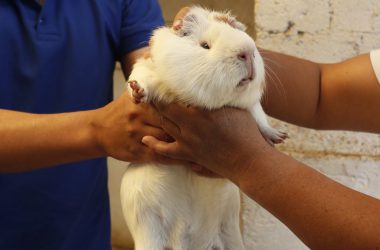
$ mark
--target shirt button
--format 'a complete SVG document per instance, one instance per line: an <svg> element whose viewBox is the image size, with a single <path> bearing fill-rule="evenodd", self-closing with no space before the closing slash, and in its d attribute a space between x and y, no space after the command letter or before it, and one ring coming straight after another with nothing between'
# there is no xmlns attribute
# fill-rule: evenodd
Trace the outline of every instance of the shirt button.
<svg viewBox="0 0 380 250"><path fill-rule="evenodd" d="M45 22L45 19L44 18L40 18L39 21L40 25L41 24Z"/></svg>

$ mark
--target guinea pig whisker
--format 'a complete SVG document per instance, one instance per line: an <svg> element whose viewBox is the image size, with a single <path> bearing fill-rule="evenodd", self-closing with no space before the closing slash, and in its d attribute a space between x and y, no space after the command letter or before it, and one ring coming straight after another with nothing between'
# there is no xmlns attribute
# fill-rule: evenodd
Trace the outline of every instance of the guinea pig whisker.
<svg viewBox="0 0 380 250"><path fill-rule="evenodd" d="M283 85L280 78L277 75L274 70L271 69L269 65L264 65L265 70L268 74L268 75L271 79L272 81L276 82L280 85Z"/></svg>
<svg viewBox="0 0 380 250"><path fill-rule="evenodd" d="M284 97L285 99L286 104L288 101L287 97L285 93L286 92L283 84L281 81L281 80L274 71L274 70L271 69L269 65L264 65L266 73L266 76L275 84L273 84L275 88L279 91L283 98ZM264 93L264 97L265 99L267 94L265 91Z"/></svg>
<svg viewBox="0 0 380 250"><path fill-rule="evenodd" d="M268 62L278 67L281 67L282 65L274 60L271 59L264 56L266 54L264 52L264 55L262 54L261 53L262 57L262 58L264 62L264 64L268 64L266 63Z"/></svg>

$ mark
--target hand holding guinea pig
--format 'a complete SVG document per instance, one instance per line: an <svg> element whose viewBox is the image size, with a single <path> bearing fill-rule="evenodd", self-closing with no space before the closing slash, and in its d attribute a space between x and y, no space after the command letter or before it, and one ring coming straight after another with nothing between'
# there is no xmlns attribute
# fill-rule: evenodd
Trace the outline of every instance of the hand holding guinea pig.
<svg viewBox="0 0 380 250"><path fill-rule="evenodd" d="M170 143L159 140L152 136L145 136L142 142L158 153L171 158L193 162L205 167L213 172L231 180L239 186L244 180L245 174L254 166L255 160L265 155L275 149L267 143L260 132L255 121L250 113L245 110L227 107L220 109L209 111L193 107L189 107L179 104L174 103L169 105L165 105L161 103L155 103L156 107L163 117L161 124L164 130L174 138L175 142ZM204 172L208 170L199 168L195 171Z"/></svg>

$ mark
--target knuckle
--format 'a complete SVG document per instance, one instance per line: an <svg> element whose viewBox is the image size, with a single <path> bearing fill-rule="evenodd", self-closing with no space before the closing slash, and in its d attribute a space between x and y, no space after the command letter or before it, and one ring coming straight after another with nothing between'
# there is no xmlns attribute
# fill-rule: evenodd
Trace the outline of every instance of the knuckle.
<svg viewBox="0 0 380 250"><path fill-rule="evenodd" d="M137 130L133 128L127 128L125 132L125 133L128 138L136 138L136 137L138 134Z"/></svg>
<svg viewBox="0 0 380 250"><path fill-rule="evenodd" d="M126 116L128 121L130 122L135 120L139 118L140 114L139 114L138 110L134 109L132 110L129 112L128 112Z"/></svg>

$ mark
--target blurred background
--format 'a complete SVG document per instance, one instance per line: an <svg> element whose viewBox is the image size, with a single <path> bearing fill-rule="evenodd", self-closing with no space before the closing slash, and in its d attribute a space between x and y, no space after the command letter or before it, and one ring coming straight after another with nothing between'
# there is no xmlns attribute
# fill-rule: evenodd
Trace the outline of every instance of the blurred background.
<svg viewBox="0 0 380 250"><path fill-rule="evenodd" d="M178 10L182 7L196 4L216 10L230 10L241 21L247 25L249 34L255 38L258 47L280 52L319 62L330 63L341 61L359 54L366 53L373 49L380 48L380 1L376 0L260 0L236 0L232 1L222 0L199 1L169 0L160 0L166 22L170 24ZM380 135L360 133L329 131L316 131L295 126L271 119L271 123L276 127L288 132L291 138L277 148L282 151L315 168L337 181L364 193L380 198ZM242 205L242 214L243 222L242 227L244 239L247 249L295 250L308 248L299 240L280 222L251 200L244 198ZM109 170L112 220L112 236L114 249L133 249L133 245L122 217L119 198L120 180L128 164L110 158ZM115 72L115 96L119 95L124 89L124 79L119 67ZM268 72L269 77L275 77L272 73ZM281 82L277 81L280 89Z"/></svg>

